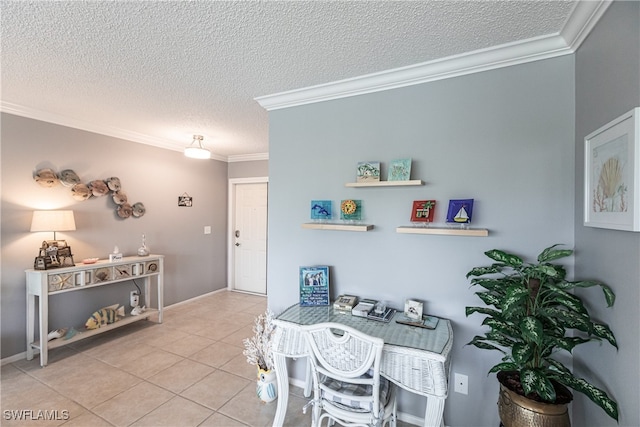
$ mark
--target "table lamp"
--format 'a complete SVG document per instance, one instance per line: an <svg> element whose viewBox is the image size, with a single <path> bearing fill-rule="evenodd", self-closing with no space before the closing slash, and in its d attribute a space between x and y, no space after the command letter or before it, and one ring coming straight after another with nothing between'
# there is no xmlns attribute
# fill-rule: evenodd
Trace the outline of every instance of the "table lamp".
<svg viewBox="0 0 640 427"><path fill-rule="evenodd" d="M76 227L74 218L74 214L72 210L50 210L48 211L34 211L30 231L33 232L52 231L54 234L54 242L56 239L56 232L61 231L75 231Z"/></svg>

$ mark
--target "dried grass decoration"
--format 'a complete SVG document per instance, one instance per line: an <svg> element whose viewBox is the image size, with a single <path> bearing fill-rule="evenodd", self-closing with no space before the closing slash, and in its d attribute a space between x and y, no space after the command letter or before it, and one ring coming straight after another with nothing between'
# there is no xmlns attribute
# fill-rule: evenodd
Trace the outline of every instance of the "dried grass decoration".
<svg viewBox="0 0 640 427"><path fill-rule="evenodd" d="M253 329L254 337L244 339L243 342L245 349L243 353L247 358L248 363L266 371L272 370L274 367L271 345L274 333L275 327L273 323L274 315L272 311L268 310L263 314L259 315L255 320L255 324Z"/></svg>

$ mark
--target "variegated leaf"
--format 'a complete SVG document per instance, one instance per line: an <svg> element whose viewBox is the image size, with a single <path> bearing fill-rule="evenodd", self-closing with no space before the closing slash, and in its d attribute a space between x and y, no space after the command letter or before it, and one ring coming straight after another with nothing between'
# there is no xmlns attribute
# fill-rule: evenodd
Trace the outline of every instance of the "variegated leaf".
<svg viewBox="0 0 640 427"><path fill-rule="evenodd" d="M539 369L525 369L520 370L520 378L525 394L536 393L545 401L550 402L554 402L556 398L555 390L549 379L548 379L543 370Z"/></svg>
<svg viewBox="0 0 640 427"><path fill-rule="evenodd" d="M613 333L610 329L607 324L593 324L593 334L598 337L605 339L615 347L618 348L616 339Z"/></svg>
<svg viewBox="0 0 640 427"><path fill-rule="evenodd" d="M522 313L523 309L523 301L529 297L529 293L527 289L521 286L511 286L508 290L506 295L502 302L502 309L503 313L506 318Z"/></svg>
<svg viewBox="0 0 640 427"><path fill-rule="evenodd" d="M564 385L584 394L595 403L599 406L612 418L618 421L618 404L613 400L602 390L594 386L583 379L574 376L570 374L562 373L556 377L558 382L562 383Z"/></svg>
<svg viewBox="0 0 640 427"><path fill-rule="evenodd" d="M480 337L476 337L466 345L472 345L485 350L496 350L505 353L502 349L490 343L485 342L480 339L475 339Z"/></svg>
<svg viewBox="0 0 640 427"><path fill-rule="evenodd" d="M465 309L465 313L467 317L472 314L477 312L478 313L493 316L498 315L499 317L500 313L498 311L491 309L483 307L466 307Z"/></svg>
<svg viewBox="0 0 640 427"><path fill-rule="evenodd" d="M572 375L568 368L567 368L560 362L554 359L549 358L547 361L549 363L550 367L549 371L557 371L561 374L563 374ZM556 378L554 375L554 379Z"/></svg>
<svg viewBox="0 0 640 427"><path fill-rule="evenodd" d="M485 251L485 255L494 260L505 264L512 267L518 267L523 264L523 260L519 257L515 255L507 253L503 251L494 249L486 252Z"/></svg>
<svg viewBox="0 0 640 427"><path fill-rule="evenodd" d="M582 314L588 314L587 310L580 299L563 291L558 291L563 293L557 293L553 296L552 301L555 305L559 304L563 305L570 310Z"/></svg>
<svg viewBox="0 0 640 427"><path fill-rule="evenodd" d="M588 333L591 333L592 328L592 324L590 321L588 316L552 307L548 307L541 310L546 318L554 318L563 324L565 328L575 328Z"/></svg>
<svg viewBox="0 0 640 427"><path fill-rule="evenodd" d="M505 280L501 279L472 279L472 285L477 285L482 287L488 290L493 291L497 293L503 294L506 290Z"/></svg>
<svg viewBox="0 0 640 427"><path fill-rule="evenodd" d="M492 265L494 266L486 267L476 267L474 268L466 274L467 279L468 278L474 276L480 276L484 275L489 274L499 273L502 269L500 266Z"/></svg>
<svg viewBox="0 0 640 427"><path fill-rule="evenodd" d="M543 326L541 322L536 318L532 316L528 316L521 320L519 327L522 333L522 337L527 341L533 342L537 344L537 345L541 345L543 341Z"/></svg>
<svg viewBox="0 0 640 427"><path fill-rule="evenodd" d="M551 277L555 277L559 275L559 274L555 267L551 265L549 265L543 264L536 267L536 270L541 273L547 276Z"/></svg>
<svg viewBox="0 0 640 427"><path fill-rule="evenodd" d="M512 355L513 359L517 364L521 366L526 365L530 361L533 356L534 352L534 347L531 343L516 342L512 347Z"/></svg>
<svg viewBox="0 0 640 427"><path fill-rule="evenodd" d="M538 255L537 259L539 263L548 262L569 256L573 253L573 250L567 249L554 249L555 247L560 246L560 244L556 244L552 246L545 249Z"/></svg>
<svg viewBox="0 0 640 427"><path fill-rule="evenodd" d="M591 339L587 339L579 337L548 337L549 344L554 347L558 348L563 349L571 353L573 349L577 345L592 341Z"/></svg>
<svg viewBox="0 0 640 427"><path fill-rule="evenodd" d="M511 337L517 337L520 335L520 331L513 325L507 322L496 319L490 318L485 318L482 324L488 326L498 332L506 336Z"/></svg>
<svg viewBox="0 0 640 427"><path fill-rule="evenodd" d="M492 331L487 332L486 337L487 339L500 345L504 347L508 347L509 348L513 346L515 342L515 341L496 331Z"/></svg>
<svg viewBox="0 0 640 427"><path fill-rule="evenodd" d="M496 306L498 308L501 304L501 300L493 294L492 293L487 291L488 292L477 292L476 294L485 304L490 305Z"/></svg>
<svg viewBox="0 0 640 427"><path fill-rule="evenodd" d="M513 371L518 369L518 365L512 362L504 362L496 365L490 369L489 373L494 373L502 371Z"/></svg>
<svg viewBox="0 0 640 427"><path fill-rule="evenodd" d="M608 308L614 305L615 299L615 295L609 286L601 282L597 281L582 281L570 282L567 281L556 284L563 289L586 288L596 286L600 286L603 291Z"/></svg>

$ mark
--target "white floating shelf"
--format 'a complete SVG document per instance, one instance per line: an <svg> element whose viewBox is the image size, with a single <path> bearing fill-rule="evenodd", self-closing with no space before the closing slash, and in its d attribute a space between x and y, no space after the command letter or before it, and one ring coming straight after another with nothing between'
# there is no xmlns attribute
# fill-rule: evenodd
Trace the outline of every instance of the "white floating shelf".
<svg viewBox="0 0 640 427"><path fill-rule="evenodd" d="M418 186L423 185L423 180L408 180L406 181L386 181L368 182L364 182L346 183L345 186L348 187L379 187L402 186Z"/></svg>
<svg viewBox="0 0 640 427"><path fill-rule="evenodd" d="M374 225L370 224L350 224L328 223L303 223L301 227L307 229L328 230L351 231L365 232L370 230L374 228Z"/></svg>
<svg viewBox="0 0 640 427"><path fill-rule="evenodd" d="M420 234L443 235L471 236L476 237L487 237L489 233L487 229L478 229L446 228L424 227L401 226L396 228L396 233L413 234Z"/></svg>

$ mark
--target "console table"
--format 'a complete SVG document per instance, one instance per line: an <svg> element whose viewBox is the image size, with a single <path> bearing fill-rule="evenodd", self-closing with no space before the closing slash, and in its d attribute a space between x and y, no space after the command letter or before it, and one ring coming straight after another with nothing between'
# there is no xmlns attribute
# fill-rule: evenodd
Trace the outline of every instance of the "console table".
<svg viewBox="0 0 640 427"><path fill-rule="evenodd" d="M389 323L385 323L334 311L332 306L314 307L301 307L296 303L273 320L276 327L274 335L273 348L274 363L278 381L278 397L276 414L274 418L273 426L282 426L288 401L289 386L286 359L304 357L308 355L306 344L299 326L327 322L336 322L350 326L370 335L382 338L384 343L381 365L381 374L400 387L411 392L427 397L424 426L443 426L443 413L448 390L448 377L450 365L450 352L453 341L453 333L450 321L446 319L440 319L436 328L433 330L397 324L395 318L404 314L396 313Z"/></svg>
<svg viewBox="0 0 640 427"><path fill-rule="evenodd" d="M164 255L150 255L145 257L125 257L121 260L113 262L102 260L92 264L79 264L73 267L58 268L46 270L38 270L32 269L26 270L27 304L27 360L32 360L34 356L34 349L40 349L40 363L42 367L46 366L48 361L48 350L99 334L143 319L147 319L154 314L158 314L158 323L162 323L163 299L163 267ZM48 342L49 296L62 293L79 291L100 286L105 286L133 279L142 279L144 283L144 304L147 309L142 314L135 316L128 315L114 323L91 330L80 329L73 337L67 339L59 338ZM156 277L157 293L157 308L151 308L150 290L152 277ZM35 300L38 296L39 338L35 341ZM94 310L85 307L88 319Z"/></svg>

